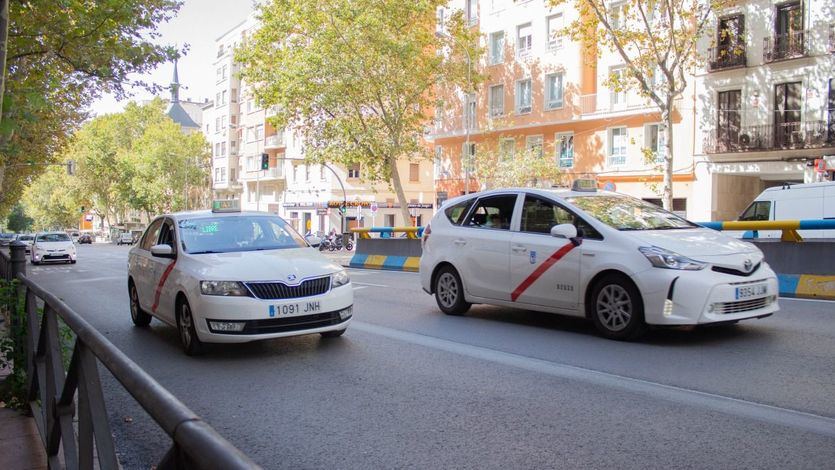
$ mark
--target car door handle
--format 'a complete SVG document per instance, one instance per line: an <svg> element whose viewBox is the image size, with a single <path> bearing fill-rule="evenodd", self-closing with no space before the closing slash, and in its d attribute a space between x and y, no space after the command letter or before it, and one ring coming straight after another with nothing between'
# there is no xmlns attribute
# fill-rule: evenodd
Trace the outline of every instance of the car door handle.
<svg viewBox="0 0 835 470"><path fill-rule="evenodd" d="M456 239L458 240L454 240L453 243L459 246L462 246L466 244L467 242L466 240L460 239Z"/></svg>
<svg viewBox="0 0 835 470"><path fill-rule="evenodd" d="M517 245L512 247L512 251L519 253L523 253L528 251L527 247L519 245Z"/></svg>

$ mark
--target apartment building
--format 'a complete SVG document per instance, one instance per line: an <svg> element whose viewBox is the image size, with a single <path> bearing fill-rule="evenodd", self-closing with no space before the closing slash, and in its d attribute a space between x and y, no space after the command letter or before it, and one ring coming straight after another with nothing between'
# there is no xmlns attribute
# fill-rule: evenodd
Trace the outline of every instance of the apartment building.
<svg viewBox="0 0 835 470"><path fill-rule="evenodd" d="M473 95L447 96L435 112L435 123L428 137L434 147L436 187L439 201L485 187L472 163L477 152L491 152L504 158L512 158L514 154L528 149L539 152L562 170L561 180L545 184L569 184L573 178L593 176L608 188L660 203L661 175L659 166L663 155L663 136L659 132L660 115L651 102L632 92L610 90L604 85L610 74L624 70L621 58L614 52L595 53L596 45L582 44L556 36L555 32L576 19L578 14L571 2L552 9L545 0L512 1L488 0L457 0L449 3L449 11L463 10L470 25L480 31L486 54L471 61L488 78ZM677 102L674 129L674 210L689 215L691 208L699 203L694 191L693 148L693 98L690 94ZM439 11L439 22L449 15L448 11Z"/></svg>
<svg viewBox="0 0 835 470"><path fill-rule="evenodd" d="M726 220L736 218L754 197L767 187L792 182L810 182L833 178L835 163L835 24L835 12L831 0L749 0L717 13L711 26L711 33L701 41L699 50L707 59L697 74L697 140L696 155L699 192L709 200L700 219Z"/></svg>
<svg viewBox="0 0 835 470"><path fill-rule="evenodd" d="M308 231L326 233L333 229L339 231L347 227L381 225L391 226L420 224L429 219L434 211L434 186L431 161L414 162L404 161L398 164L412 219L403 221L393 191L384 184L372 185L367 182L359 165L347 168L336 165L322 165L305 162L304 146L299 134L290 129L278 129L269 122L274 110L261 108L253 98L251 86L239 78L239 64L234 63L233 50L258 28L257 20L252 16L217 39L217 60L215 64L217 83L213 119L207 124L213 147L213 184L215 197L241 200L243 209L269 212L283 216L303 233ZM339 209L345 203L349 210L343 215ZM261 168L264 157L268 168Z"/></svg>

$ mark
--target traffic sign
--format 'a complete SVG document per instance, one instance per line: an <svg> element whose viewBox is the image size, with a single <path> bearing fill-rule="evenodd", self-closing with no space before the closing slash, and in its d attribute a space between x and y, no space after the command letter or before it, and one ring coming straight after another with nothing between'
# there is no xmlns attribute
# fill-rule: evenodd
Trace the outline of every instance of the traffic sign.
<svg viewBox="0 0 835 470"><path fill-rule="evenodd" d="M376 213L378 209L378 205L376 202L372 202L370 206L370 209L372 213Z"/></svg>

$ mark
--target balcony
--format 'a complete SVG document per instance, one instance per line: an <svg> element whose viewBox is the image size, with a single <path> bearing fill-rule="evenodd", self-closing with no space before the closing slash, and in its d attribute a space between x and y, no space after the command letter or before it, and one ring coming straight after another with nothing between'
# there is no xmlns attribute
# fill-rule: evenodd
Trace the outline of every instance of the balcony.
<svg viewBox="0 0 835 470"><path fill-rule="evenodd" d="M823 121L799 121L773 125L762 125L742 127L738 131L732 130L721 131L713 130L706 134L704 141L704 151L708 154L779 150L808 149L835 146L835 135L827 130L827 123Z"/></svg>
<svg viewBox="0 0 835 470"><path fill-rule="evenodd" d="M744 43L714 47L708 49L708 71L713 72L721 70L725 70L743 67L747 66L746 48Z"/></svg>
<svg viewBox="0 0 835 470"><path fill-rule="evenodd" d="M275 135L267 136L265 139L264 148L268 150L271 149L277 149L284 148L285 144L284 133L282 132Z"/></svg>
<svg viewBox="0 0 835 470"><path fill-rule="evenodd" d="M283 179L285 178L283 166L273 167L267 170L263 170L248 168L246 169L246 173L242 173L241 178L243 180L250 181L254 181L258 180L263 181L270 180Z"/></svg>
<svg viewBox="0 0 835 470"><path fill-rule="evenodd" d="M583 95L579 97L581 114L588 115L626 111L648 108L654 106L649 100L633 92L625 92L617 95L617 99L613 93L610 92L605 94L595 94Z"/></svg>
<svg viewBox="0 0 835 470"><path fill-rule="evenodd" d="M770 38L764 38L764 44L763 59L765 63L768 63L798 58L807 56L808 50L808 39L810 36L810 31L805 30L801 31L794 31L783 34L778 34Z"/></svg>

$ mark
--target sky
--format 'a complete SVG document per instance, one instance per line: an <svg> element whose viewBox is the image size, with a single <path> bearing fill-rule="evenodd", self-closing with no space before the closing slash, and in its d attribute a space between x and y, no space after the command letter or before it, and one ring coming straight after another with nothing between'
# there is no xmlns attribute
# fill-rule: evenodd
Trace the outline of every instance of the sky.
<svg viewBox="0 0 835 470"><path fill-rule="evenodd" d="M181 84L180 98L201 101L214 95L214 72L213 63L216 58L215 39L244 20L253 11L252 0L185 0L177 16L169 22L161 24L158 30L161 34L158 42L168 44L189 45L189 49L184 57L180 57L178 65L179 79ZM118 103L113 96L105 95L93 104L92 111L97 115L121 111L128 102L149 99L154 96L144 90L136 89L133 97ZM171 81L173 73L173 63L160 64L152 73L141 76L142 79L167 86ZM166 98L168 92L163 91Z"/></svg>

